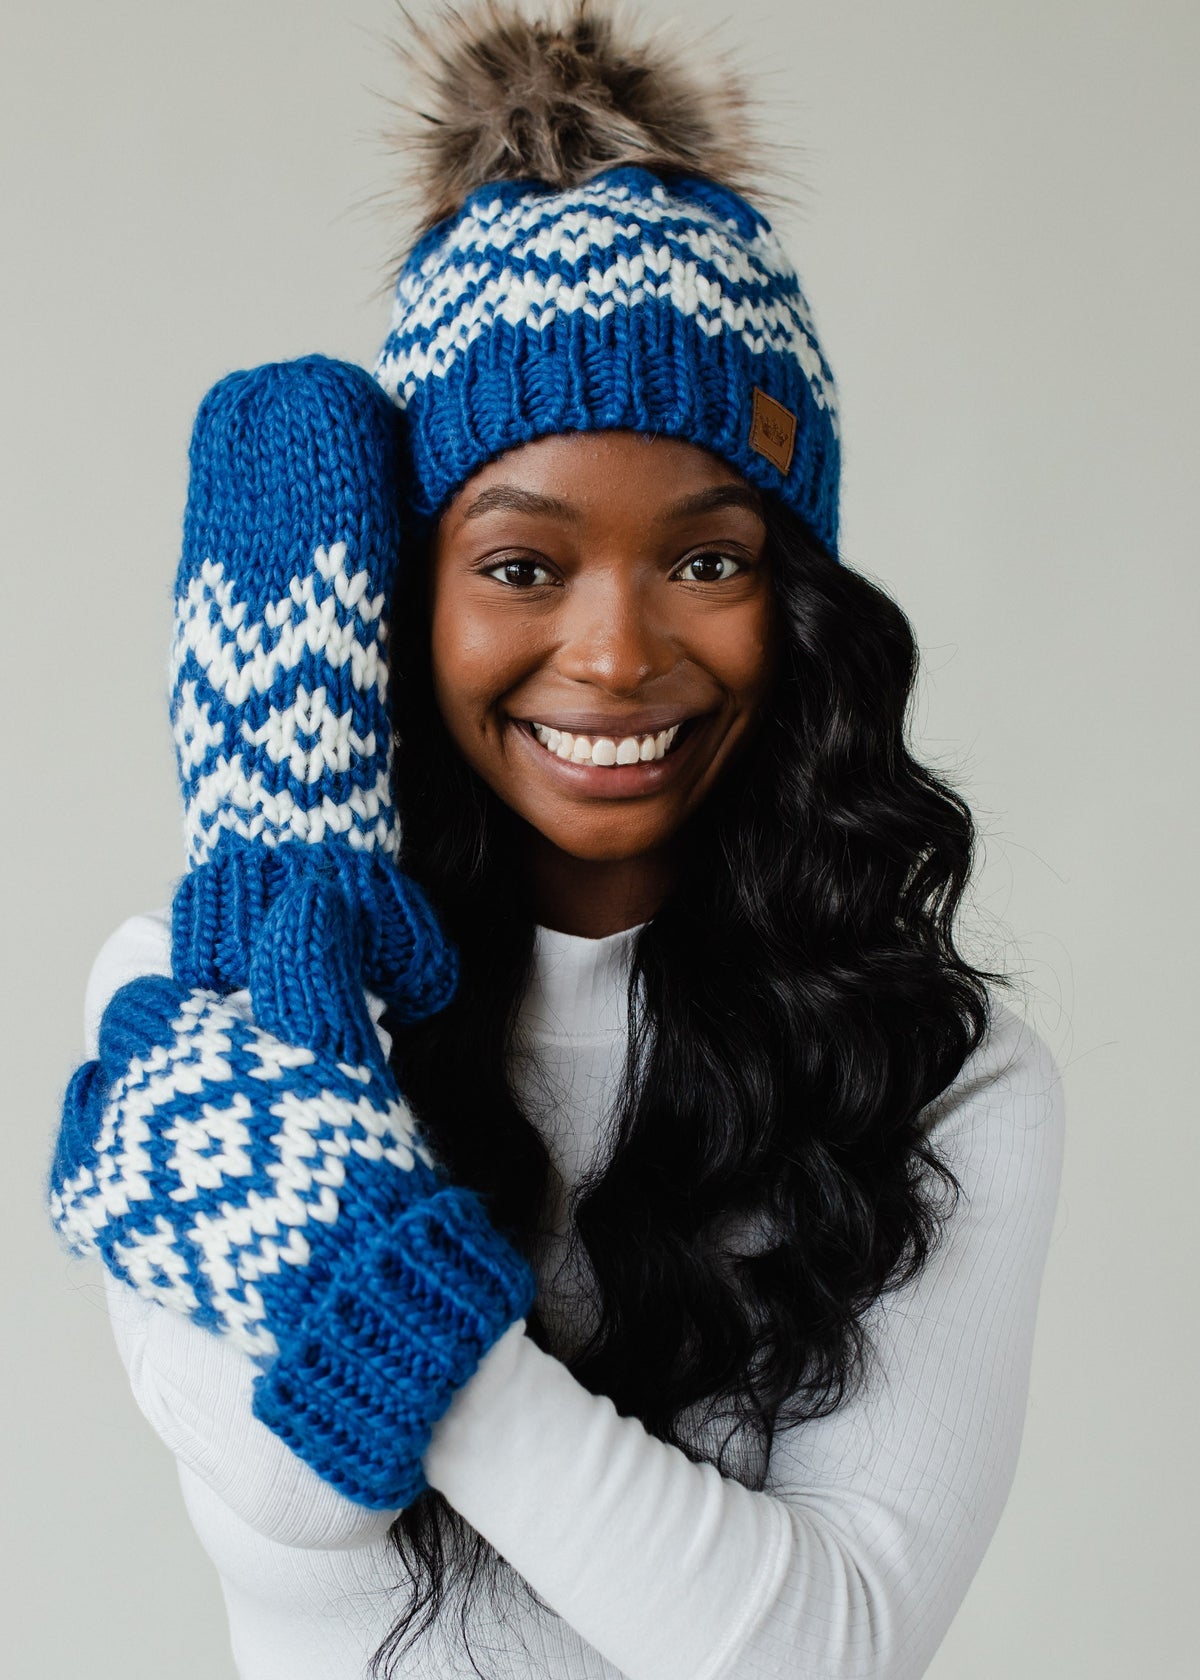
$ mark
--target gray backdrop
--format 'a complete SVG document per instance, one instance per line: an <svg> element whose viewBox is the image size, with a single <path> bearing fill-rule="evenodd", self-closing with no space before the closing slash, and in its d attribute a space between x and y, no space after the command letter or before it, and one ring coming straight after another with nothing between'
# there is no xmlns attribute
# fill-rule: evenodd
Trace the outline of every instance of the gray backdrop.
<svg viewBox="0 0 1200 1680"><path fill-rule="evenodd" d="M1194 721L1197 399L1196 99L1200 14L1191 0L743 0L721 37L758 71L774 137L797 146L810 191L783 223L839 379L845 411L845 553L893 592L912 616L926 656L915 729L925 754L956 778L980 816L987 852L971 914L972 950L1023 972L1026 1005L1065 1066L1069 1133L1065 1185L1045 1287L1022 1465L1000 1532L932 1671L936 1680L1181 1680L1194 1671L1195 1358L1191 1238L1198 1169L1194 1100ZM183 1518L170 1459L135 1411L107 1331L96 1273L62 1258L42 1210L42 1182L62 1088L80 1050L80 1001L91 956L122 917L165 902L182 858L163 692L189 426L201 393L226 369L315 350L369 362L386 322L380 290L398 235L386 212L351 209L396 180L372 136L384 114L366 89L398 87L377 35L394 20L390 0L63 0L6 7L3 57L2 411L5 860L6 1280L5 1673L230 1680L216 1581ZM650 15L722 18L716 0L646 0Z"/></svg>

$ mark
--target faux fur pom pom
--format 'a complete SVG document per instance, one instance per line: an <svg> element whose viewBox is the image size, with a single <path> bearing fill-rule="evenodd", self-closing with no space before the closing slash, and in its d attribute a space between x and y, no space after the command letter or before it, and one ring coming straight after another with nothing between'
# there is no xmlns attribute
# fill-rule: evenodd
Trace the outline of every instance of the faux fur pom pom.
<svg viewBox="0 0 1200 1680"><path fill-rule="evenodd" d="M752 132L746 81L721 52L699 46L687 54L663 40L664 29L637 40L620 6L608 0L546 0L541 16L531 18L517 0L480 0L462 11L443 4L429 24L421 24L402 6L408 36L392 43L409 72L414 97L398 107L402 120L387 137L410 166L410 192L420 233L457 210L475 187L494 180L533 178L561 191L584 182L606 168L622 164L700 174L763 201L773 196L756 189L751 177L760 165L761 146Z"/></svg>

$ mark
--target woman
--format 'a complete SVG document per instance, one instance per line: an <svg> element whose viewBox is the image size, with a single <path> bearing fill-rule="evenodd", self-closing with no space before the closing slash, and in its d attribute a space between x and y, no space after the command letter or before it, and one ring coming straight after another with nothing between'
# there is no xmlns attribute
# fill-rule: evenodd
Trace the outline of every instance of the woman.
<svg viewBox="0 0 1200 1680"><path fill-rule="evenodd" d="M139 1402L177 1455L190 1515L221 1573L239 1672L250 1679L463 1673L462 1637L476 1673L750 1680L771 1675L916 1676L925 1670L994 1529L1016 1462L1036 1299L1057 1184L1061 1115L1051 1059L954 947L953 922L971 864L970 814L903 742L915 647L900 609L837 560L838 439L833 381L793 270L762 216L733 185L745 148L736 86L706 96L667 58L640 55L580 4L557 32L487 6L440 48L425 228L404 265L375 381L321 357L231 376L208 394L197 421L176 615L172 711L187 818L189 868L167 917L137 917L101 953L88 998L96 1056L71 1082L52 1184L56 1223L107 1263L114 1323Z"/></svg>

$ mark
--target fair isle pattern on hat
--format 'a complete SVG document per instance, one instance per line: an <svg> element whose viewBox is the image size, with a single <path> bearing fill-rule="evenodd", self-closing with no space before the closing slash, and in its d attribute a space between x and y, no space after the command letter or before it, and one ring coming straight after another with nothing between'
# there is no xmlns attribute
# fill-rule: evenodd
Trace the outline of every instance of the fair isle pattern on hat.
<svg viewBox="0 0 1200 1680"><path fill-rule="evenodd" d="M376 378L408 418L416 512L434 516L474 470L506 449L549 433L624 428L678 437L708 448L795 509L829 553L836 554L840 458L836 389L795 270L766 219L733 190L701 177L660 178L641 168L624 166L603 172L583 186L557 192L532 182L500 182L475 189L457 215L435 226L415 245L396 282L391 329L374 367ZM785 474L750 443L755 387L797 417L795 448Z"/></svg>

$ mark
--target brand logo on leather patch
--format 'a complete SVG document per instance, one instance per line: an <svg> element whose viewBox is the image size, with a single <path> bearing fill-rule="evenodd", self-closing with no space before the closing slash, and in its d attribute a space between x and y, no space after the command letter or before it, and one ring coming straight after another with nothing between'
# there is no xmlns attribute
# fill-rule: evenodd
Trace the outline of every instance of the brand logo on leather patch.
<svg viewBox="0 0 1200 1680"><path fill-rule="evenodd" d="M769 396L757 387L753 387L753 419L748 441L751 448L765 457L785 476L788 472L793 455L798 418L792 411Z"/></svg>

